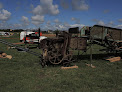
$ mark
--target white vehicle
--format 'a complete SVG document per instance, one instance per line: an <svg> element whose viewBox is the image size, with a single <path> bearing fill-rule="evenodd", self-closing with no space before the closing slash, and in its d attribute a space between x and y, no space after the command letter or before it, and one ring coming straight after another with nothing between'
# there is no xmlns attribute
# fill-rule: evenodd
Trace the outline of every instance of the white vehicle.
<svg viewBox="0 0 122 92"><path fill-rule="evenodd" d="M32 32L24 31L20 33L20 40L21 42L32 43L40 43L40 41L47 38L48 37L42 36L42 35L41 31L39 36L39 32Z"/></svg>
<svg viewBox="0 0 122 92"><path fill-rule="evenodd" d="M0 32L0 35L4 35L2 36L6 35L10 35L10 33L8 32Z"/></svg>

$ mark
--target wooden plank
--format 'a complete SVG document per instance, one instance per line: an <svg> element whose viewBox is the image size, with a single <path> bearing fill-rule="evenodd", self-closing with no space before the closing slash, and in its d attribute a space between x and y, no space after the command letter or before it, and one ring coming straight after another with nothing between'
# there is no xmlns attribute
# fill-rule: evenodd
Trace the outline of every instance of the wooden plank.
<svg viewBox="0 0 122 92"><path fill-rule="evenodd" d="M121 43L122 41L116 41L117 43Z"/></svg>
<svg viewBox="0 0 122 92"><path fill-rule="evenodd" d="M5 52L6 55L2 55L5 53L1 54L0 53L0 58L5 58L12 59L12 56L11 55L7 55Z"/></svg>
<svg viewBox="0 0 122 92"><path fill-rule="evenodd" d="M119 49L122 49L122 47L119 47Z"/></svg>
<svg viewBox="0 0 122 92"><path fill-rule="evenodd" d="M114 62L122 60L121 59L121 57L112 57L114 58L105 59L111 62Z"/></svg>
<svg viewBox="0 0 122 92"><path fill-rule="evenodd" d="M66 67L61 67L61 69L69 69L78 68L78 66L74 65L76 66Z"/></svg>

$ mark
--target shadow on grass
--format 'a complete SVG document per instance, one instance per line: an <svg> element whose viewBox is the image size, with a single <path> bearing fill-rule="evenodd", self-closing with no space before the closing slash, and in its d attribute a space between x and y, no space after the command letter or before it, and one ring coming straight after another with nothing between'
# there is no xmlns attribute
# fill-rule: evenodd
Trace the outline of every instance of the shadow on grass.
<svg viewBox="0 0 122 92"><path fill-rule="evenodd" d="M122 54L120 53L106 53L104 54L92 54L92 59L97 60L106 59L113 56L114 57L120 56L122 59L121 55L122 57ZM76 60L90 60L90 54L86 54L88 55L78 55L80 56L76 55L73 55L73 58Z"/></svg>

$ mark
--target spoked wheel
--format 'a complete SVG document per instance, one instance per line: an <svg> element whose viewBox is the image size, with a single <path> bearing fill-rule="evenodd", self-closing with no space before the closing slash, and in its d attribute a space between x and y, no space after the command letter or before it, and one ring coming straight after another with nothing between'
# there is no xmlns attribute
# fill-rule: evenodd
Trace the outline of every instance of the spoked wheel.
<svg viewBox="0 0 122 92"><path fill-rule="evenodd" d="M62 61L63 56L60 54L51 52L49 56L49 62L52 64L60 64Z"/></svg>

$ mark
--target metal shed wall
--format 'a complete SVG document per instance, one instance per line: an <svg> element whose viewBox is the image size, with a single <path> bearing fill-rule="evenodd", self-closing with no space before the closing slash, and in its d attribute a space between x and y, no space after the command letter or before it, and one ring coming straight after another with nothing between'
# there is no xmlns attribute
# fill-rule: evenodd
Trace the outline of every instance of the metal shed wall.
<svg viewBox="0 0 122 92"><path fill-rule="evenodd" d="M96 39L104 39L108 32L109 33L110 33L112 37L113 40L122 40L122 30L120 29L108 27L104 26L94 25L90 31L91 36Z"/></svg>

